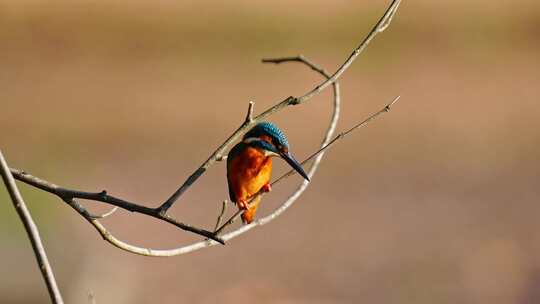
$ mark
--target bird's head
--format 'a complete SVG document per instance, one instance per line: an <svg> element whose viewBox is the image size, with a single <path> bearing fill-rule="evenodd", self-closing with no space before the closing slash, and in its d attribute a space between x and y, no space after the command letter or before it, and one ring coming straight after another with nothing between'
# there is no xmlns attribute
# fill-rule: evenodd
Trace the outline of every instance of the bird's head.
<svg viewBox="0 0 540 304"><path fill-rule="evenodd" d="M277 126L269 122L263 122L256 125L244 135L243 142L248 145L261 150L265 153L266 156L278 156L285 160L288 164L309 182L309 178L306 173L298 162L291 154L289 150L289 144L285 135Z"/></svg>

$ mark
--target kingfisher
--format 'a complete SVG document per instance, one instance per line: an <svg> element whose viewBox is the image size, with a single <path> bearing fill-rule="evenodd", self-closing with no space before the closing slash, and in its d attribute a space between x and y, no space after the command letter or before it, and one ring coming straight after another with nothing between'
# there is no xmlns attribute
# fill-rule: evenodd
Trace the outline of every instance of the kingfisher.
<svg viewBox="0 0 540 304"><path fill-rule="evenodd" d="M271 190L270 182L272 167L272 157L277 156L283 159L304 178L309 181L309 178L299 163L290 153L287 139L283 132L275 125L269 122L262 122L257 124L244 135L242 141L235 145L228 154L227 161L227 176L230 200L235 203L240 210L244 210L241 216L244 223L248 224L252 222L261 199L260 195L251 202L249 201L261 191L268 192Z"/></svg>

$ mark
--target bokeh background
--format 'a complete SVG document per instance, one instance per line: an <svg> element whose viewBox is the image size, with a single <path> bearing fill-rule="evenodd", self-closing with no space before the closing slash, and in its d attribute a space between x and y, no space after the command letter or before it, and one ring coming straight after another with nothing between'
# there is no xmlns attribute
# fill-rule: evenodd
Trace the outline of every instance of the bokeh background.
<svg viewBox="0 0 540 304"><path fill-rule="evenodd" d="M464 1L405 0L389 30L378 37L342 77L343 115L338 129L344 129L382 107L398 94L403 97L393 111L342 141L331 149L306 194L281 218L225 245L174 258L148 258L125 253L102 241L91 226L58 199L25 186L20 186L43 236L58 281L67 303L87 303L91 293L98 303L516 303L540 303L540 119L540 1ZM303 54L332 71L339 66L383 12L388 1L232 1L3 0L0 4L0 146L12 167L20 168L58 184L86 190L101 190L155 207L165 199L243 119L248 100L256 101L256 113L289 95L301 95L320 81L320 77L298 64L275 66L259 64L262 57ZM48 303L48 297L23 229L4 189L0 186L0 303ZM270 118L284 129L299 160L315 150L330 116L331 94L330 89L304 105L288 109ZM224 164L215 165L170 211L187 222L211 228L227 190ZM141 246L170 249L198 238L144 217L120 211L103 222L120 238ZM294 176L263 199L263 212L270 212L301 180ZM93 211L105 210L95 202L84 203ZM287 169L279 162L276 173Z"/></svg>

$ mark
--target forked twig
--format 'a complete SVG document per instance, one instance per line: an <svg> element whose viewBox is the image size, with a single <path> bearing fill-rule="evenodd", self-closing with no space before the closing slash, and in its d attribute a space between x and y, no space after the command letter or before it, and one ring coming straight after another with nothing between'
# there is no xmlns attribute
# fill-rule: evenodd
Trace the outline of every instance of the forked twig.
<svg viewBox="0 0 540 304"><path fill-rule="evenodd" d="M153 208L149 208L142 205L137 204L109 195L106 191L96 192L87 192L65 188L49 182L20 170L14 169L10 169L12 175L18 180L32 186L55 195L62 199L65 202L69 204L73 199L81 199L97 201L109 204L129 211L147 215L171 224L183 230L191 232L214 240L220 243L224 244L223 240L213 234L215 233L180 222L173 218L167 215L162 215ZM92 218L91 214L88 215Z"/></svg>

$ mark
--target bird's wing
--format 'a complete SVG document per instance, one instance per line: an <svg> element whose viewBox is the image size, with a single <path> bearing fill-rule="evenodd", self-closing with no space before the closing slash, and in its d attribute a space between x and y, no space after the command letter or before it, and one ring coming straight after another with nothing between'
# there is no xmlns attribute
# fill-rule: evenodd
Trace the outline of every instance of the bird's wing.
<svg viewBox="0 0 540 304"><path fill-rule="evenodd" d="M233 171L232 165L234 158L241 152L244 147L245 149L245 145L242 141L233 147L228 154L227 161L227 175L228 185L229 195L232 202L237 202L237 198L232 188L232 183L231 174L233 174L232 169Z"/></svg>
<svg viewBox="0 0 540 304"><path fill-rule="evenodd" d="M232 189L230 181L228 184L229 195L230 199L232 202L236 202L237 200L236 196L235 195L233 190Z"/></svg>

